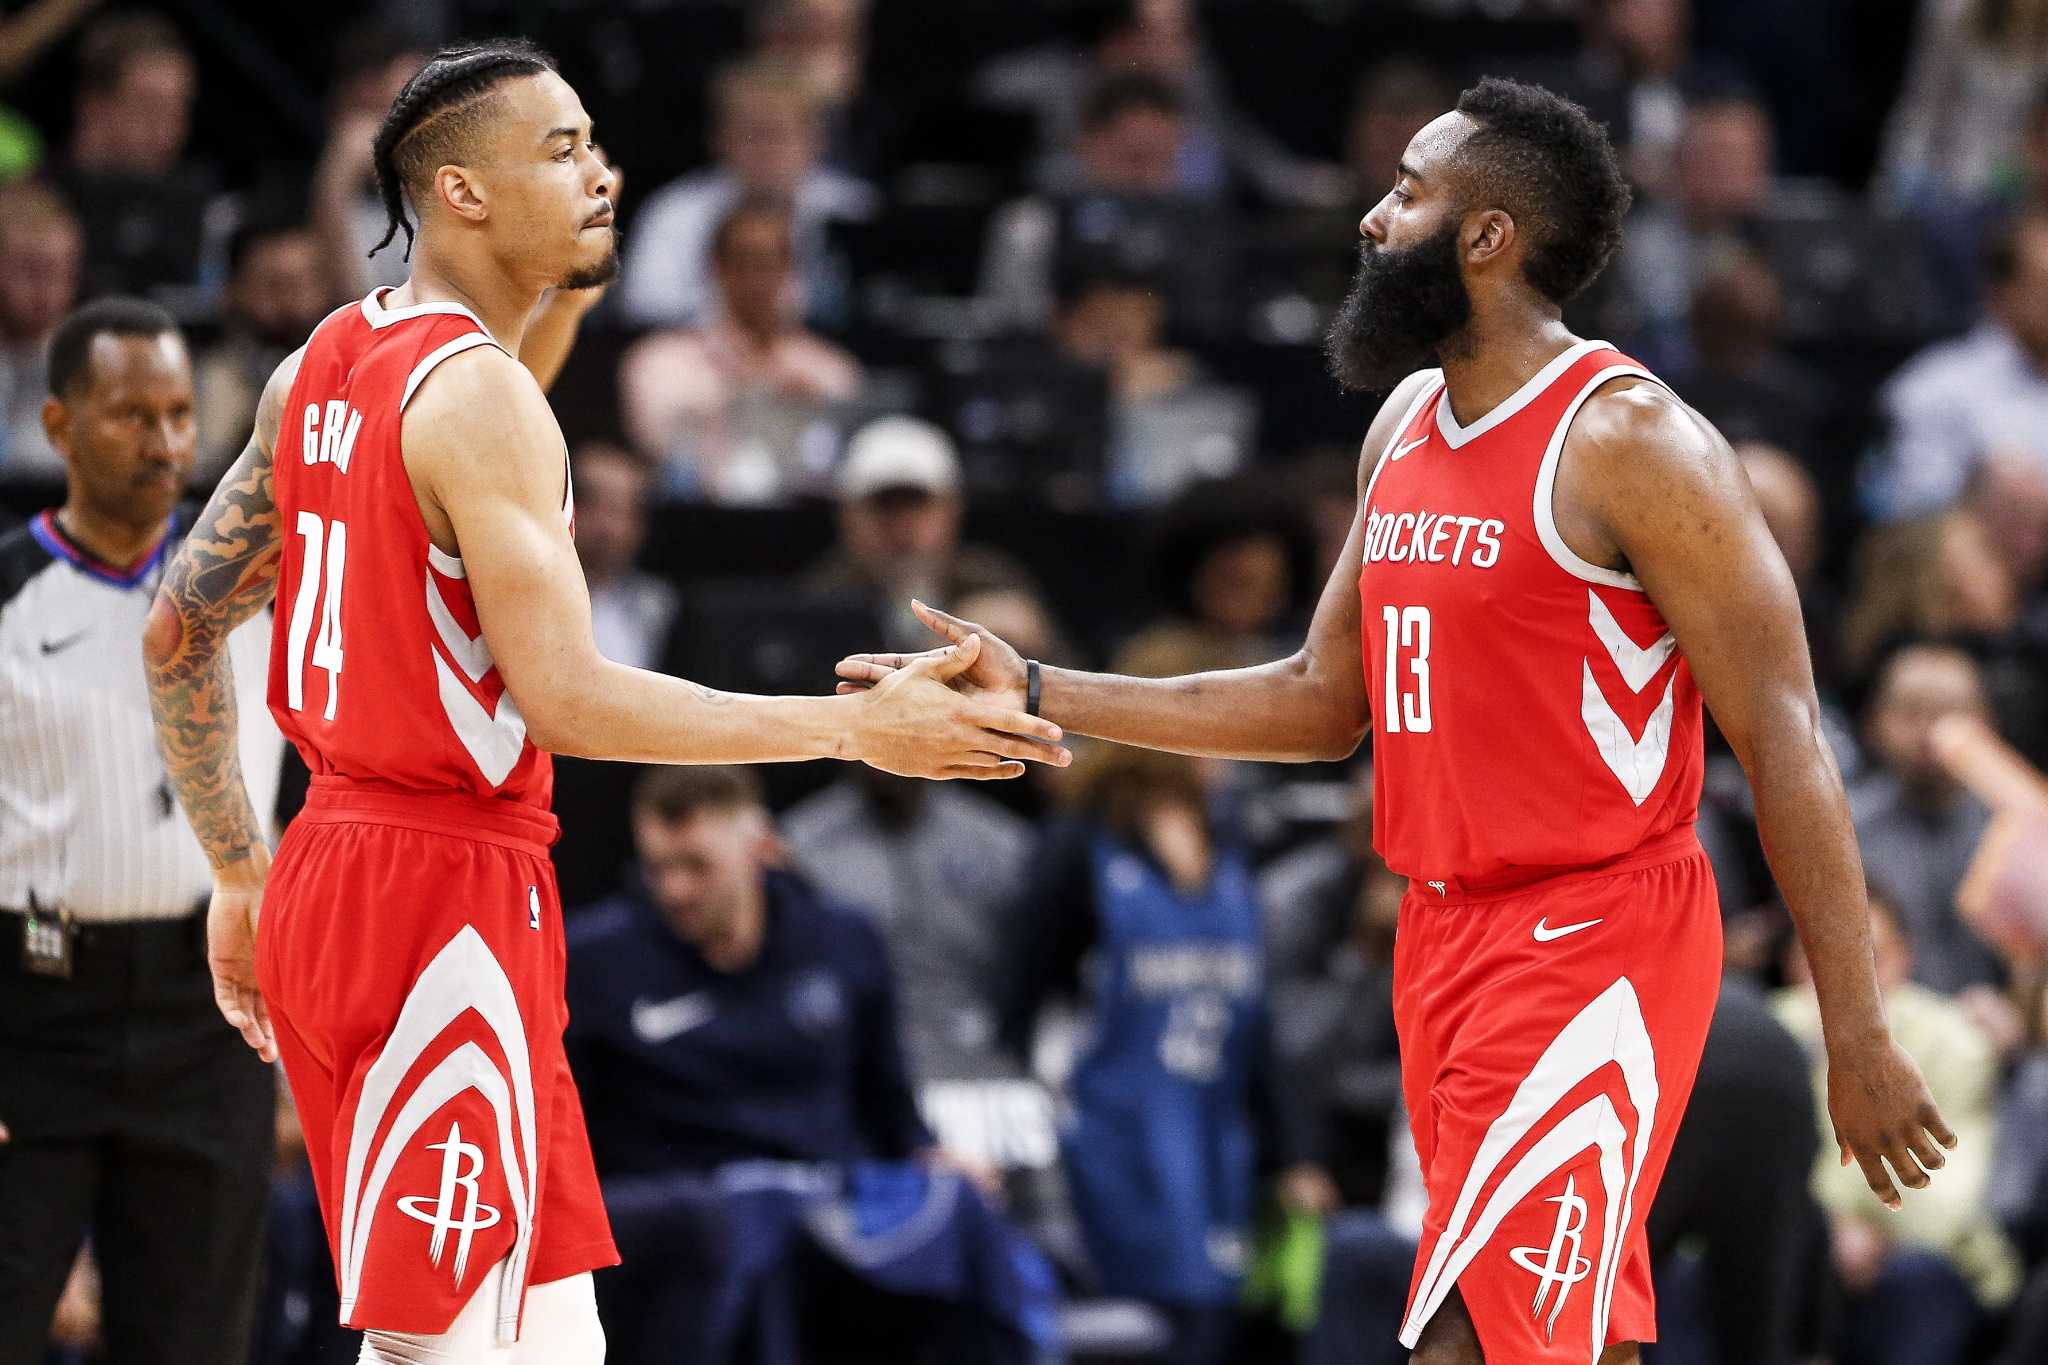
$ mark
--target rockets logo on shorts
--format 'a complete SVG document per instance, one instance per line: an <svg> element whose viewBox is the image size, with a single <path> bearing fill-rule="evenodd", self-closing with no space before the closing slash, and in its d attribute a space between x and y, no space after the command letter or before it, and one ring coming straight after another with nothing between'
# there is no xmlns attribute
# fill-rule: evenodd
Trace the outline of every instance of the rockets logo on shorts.
<svg viewBox="0 0 2048 1365"><path fill-rule="evenodd" d="M444 1152L438 1196L433 1201L419 1195L401 1197L396 1201L401 1212L433 1228L428 1255L433 1266L440 1267L449 1231L460 1232L452 1273L458 1287L463 1281L474 1232L495 1226L500 1220L500 1210L479 1200L479 1181L485 1160L482 1148L462 1140L459 1121L452 1121L445 1141L428 1145L429 1149Z"/></svg>
<svg viewBox="0 0 2048 1365"><path fill-rule="evenodd" d="M1575 1176L1568 1176L1562 1193L1545 1201L1559 1205L1556 1224L1548 1248L1518 1247L1509 1251L1510 1260L1537 1277L1538 1287L1530 1311L1540 1319L1554 1287L1559 1291L1543 1324L1546 1342L1553 1338L1556 1321L1573 1286L1588 1276L1592 1262L1580 1253L1588 1210L1587 1201L1575 1193Z"/></svg>

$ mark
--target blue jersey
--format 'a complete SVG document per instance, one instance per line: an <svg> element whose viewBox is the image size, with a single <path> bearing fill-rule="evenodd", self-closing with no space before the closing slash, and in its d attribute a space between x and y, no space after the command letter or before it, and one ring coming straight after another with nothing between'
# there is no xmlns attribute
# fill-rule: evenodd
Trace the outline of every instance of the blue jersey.
<svg viewBox="0 0 2048 1365"><path fill-rule="evenodd" d="M1071 1080L1072 1117L1063 1147L1067 1172L1090 1255L1109 1292L1191 1304L1235 1299L1256 1196L1255 1090L1264 1047L1262 930L1252 875L1240 854L1220 852L1207 886L1195 893L1181 893L1153 862L1103 834L1094 837L1086 862L1097 916L1093 1030Z"/></svg>

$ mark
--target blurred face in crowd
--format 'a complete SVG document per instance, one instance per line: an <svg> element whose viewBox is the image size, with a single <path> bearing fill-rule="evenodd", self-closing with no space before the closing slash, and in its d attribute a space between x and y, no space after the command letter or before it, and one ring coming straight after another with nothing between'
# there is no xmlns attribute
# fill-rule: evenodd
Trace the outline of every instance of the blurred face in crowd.
<svg viewBox="0 0 2048 1365"><path fill-rule="evenodd" d="M1386 390L1423 365L1472 318L1472 300L1461 269L1460 236L1467 205L1453 165L1459 148L1477 126L1455 111L1432 120L1410 143L1396 168L1393 186L1361 222L1360 260L1350 291L1337 310L1326 337L1326 354L1335 377L1347 388L1370 391Z"/></svg>
<svg viewBox="0 0 2048 1365"><path fill-rule="evenodd" d="M142 176L160 176L176 168L189 136L191 107L195 89L195 72L190 57L174 48L137 53L128 60L117 83L109 90L86 93L80 100L78 142L81 162L91 170Z"/></svg>
<svg viewBox="0 0 2048 1365"><path fill-rule="evenodd" d="M1687 112L1677 156L1680 197L1686 216L1696 224L1735 224L1760 212L1769 191L1773 167L1772 128L1763 108L1745 99L1724 99L1692 106Z"/></svg>
<svg viewBox="0 0 2048 1365"><path fill-rule="evenodd" d="M1277 535L1259 534L1221 542L1206 554L1195 571L1190 594L1201 621L1235 636L1257 635L1271 628L1287 605L1291 584L1289 559L1285 542Z"/></svg>
<svg viewBox="0 0 2048 1365"><path fill-rule="evenodd" d="M587 578L596 583L617 578L632 568L645 541L648 475L642 463L622 449L604 444L581 448L574 459L575 545Z"/></svg>
<svg viewBox="0 0 2048 1365"><path fill-rule="evenodd" d="M956 495L905 487L881 489L869 496L842 501L840 515L842 539L852 557L872 579L881 584L939 577L949 568L958 546L960 506Z"/></svg>
<svg viewBox="0 0 2048 1365"><path fill-rule="evenodd" d="M1959 714L1985 718L1987 709L1977 665L1965 653L1947 646L1908 646L1891 657L1881 676L1868 721L1868 739L1875 754L1904 782L1908 790L1924 797L1940 797L1953 790L1953 783L1935 757L1930 738L1936 723L1947 716Z"/></svg>
<svg viewBox="0 0 2048 1365"><path fill-rule="evenodd" d="M1105 365L1144 354L1158 347L1164 326L1164 303L1155 292L1138 284L1098 284L1085 290L1062 310L1058 327L1060 339L1068 352L1088 362Z"/></svg>
<svg viewBox="0 0 2048 1365"><path fill-rule="evenodd" d="M1608 47L1620 53L1636 72L1660 74L1675 72L1687 61L1690 38L1691 7L1683 0L1595 0L1593 11L1598 31Z"/></svg>
<svg viewBox="0 0 2048 1365"><path fill-rule="evenodd" d="M732 320L749 333L765 336L781 332L791 317L795 275L791 220L785 212L746 212L726 225L715 247L713 269L724 307Z"/></svg>
<svg viewBox="0 0 2048 1365"><path fill-rule="evenodd" d="M1106 69L1135 69L1178 80L1198 58L1200 42L1191 0L1138 0L1129 21L1108 33L1097 50L1098 63Z"/></svg>
<svg viewBox="0 0 2048 1365"><path fill-rule="evenodd" d="M2020 342L2038 364L2048 368L2048 219L2030 217L2016 235L2013 277L1993 287L1989 300L1994 315Z"/></svg>
<svg viewBox="0 0 2048 1365"><path fill-rule="evenodd" d="M1982 522L1968 513L1958 513L1942 518L1937 564L1941 580L1940 617L1948 630L1970 633L1997 634L2010 627L2018 611L2018 597L2011 570L2001 559Z"/></svg>
<svg viewBox="0 0 2048 1365"><path fill-rule="evenodd" d="M1075 147L1086 178L1093 188L1127 194L1166 194L1175 188L1184 129L1182 116L1167 109L1133 105L1111 115L1096 126L1084 129Z"/></svg>
<svg viewBox="0 0 2048 1365"><path fill-rule="evenodd" d="M2048 471L2036 460L2028 456L1995 455L1985 459L1975 474L1968 506L1983 528L1996 557L2009 567L2011 577L2022 590L2037 588L2048 571Z"/></svg>
<svg viewBox="0 0 2048 1365"><path fill-rule="evenodd" d="M776 81L742 81L733 83L721 105L716 137L719 158L748 191L787 197L795 193L822 153L822 135L816 110L810 98L794 85Z"/></svg>
<svg viewBox="0 0 2048 1365"><path fill-rule="evenodd" d="M322 319L330 306L329 281L316 236L310 230L296 229L263 236L250 243L229 285L227 303L231 312L255 337L274 346L297 347Z"/></svg>
<svg viewBox="0 0 2048 1365"><path fill-rule="evenodd" d="M1810 580L1818 562L1821 548L1821 511L1818 493L1808 473L1784 451L1762 443L1743 443L1735 452L1747 473L1765 522L1785 559L1796 583L1803 589Z"/></svg>
<svg viewBox="0 0 2048 1365"><path fill-rule="evenodd" d="M79 224L68 215L45 212L20 217L0 216L0 330L11 343L39 344L62 320L76 304L83 245Z"/></svg>
<svg viewBox="0 0 2048 1365"><path fill-rule="evenodd" d="M190 477L196 442L195 404L190 359L182 337L169 333L151 337L100 334L91 344L87 369L65 394L46 399L42 418L49 441L67 462L71 500L88 507L95 517L144 533L166 520Z"/></svg>
<svg viewBox="0 0 2048 1365"><path fill-rule="evenodd" d="M775 853L774 834L766 812L757 805L707 806L671 822L642 807L633 817L636 852L654 904L678 935L700 948L715 951L722 944L754 933L764 907L763 874Z"/></svg>
<svg viewBox="0 0 2048 1365"><path fill-rule="evenodd" d="M860 88L866 49L868 0L781 0L771 8L762 32L762 49L795 63L825 101L836 106L849 100Z"/></svg>
<svg viewBox="0 0 2048 1365"><path fill-rule="evenodd" d="M1744 252L1707 276L1692 297L1691 329L1695 345L1704 360L1720 369L1741 371L1762 363L1772 353L1778 338L1783 299L1776 275L1762 259Z"/></svg>
<svg viewBox="0 0 2048 1365"><path fill-rule="evenodd" d="M588 288L611 281L618 271L615 227L612 223L612 175L591 144L591 123L574 89L552 71L502 81L490 92L497 102L464 165L448 164L435 172L432 216L481 207L485 216L463 215L482 228L484 249L504 264L513 266L542 287Z"/></svg>

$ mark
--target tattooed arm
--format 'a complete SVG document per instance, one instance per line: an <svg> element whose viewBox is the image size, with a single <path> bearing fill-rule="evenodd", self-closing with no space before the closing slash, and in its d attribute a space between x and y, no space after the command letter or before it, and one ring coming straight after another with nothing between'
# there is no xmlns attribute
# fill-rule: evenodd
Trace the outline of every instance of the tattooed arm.
<svg viewBox="0 0 2048 1365"><path fill-rule="evenodd" d="M275 1058L274 1040L254 978L255 926L270 855L240 769L236 695L226 645L229 634L272 599L280 556L279 520L273 497L272 452L284 404L301 357L296 352L277 369L264 389L250 442L217 489L164 575L144 633L143 651L160 749L180 803L214 870L215 886L208 924L209 960L222 1013L267 1060Z"/></svg>

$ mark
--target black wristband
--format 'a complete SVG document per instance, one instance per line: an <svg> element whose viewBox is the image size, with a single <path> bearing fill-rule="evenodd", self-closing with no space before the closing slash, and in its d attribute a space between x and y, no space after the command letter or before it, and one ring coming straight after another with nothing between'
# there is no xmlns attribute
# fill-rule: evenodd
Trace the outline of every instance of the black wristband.
<svg viewBox="0 0 2048 1365"><path fill-rule="evenodd" d="M1027 680L1027 689L1026 708L1027 714L1033 717L1039 717L1042 692L1042 680L1040 664L1036 659L1026 660Z"/></svg>

